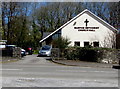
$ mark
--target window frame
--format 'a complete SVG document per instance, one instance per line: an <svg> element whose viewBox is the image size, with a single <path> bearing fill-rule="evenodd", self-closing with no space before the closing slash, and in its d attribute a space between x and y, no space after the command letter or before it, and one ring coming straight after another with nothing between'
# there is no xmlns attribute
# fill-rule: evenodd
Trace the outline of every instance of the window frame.
<svg viewBox="0 0 120 89"><path fill-rule="evenodd" d="M93 43L93 47L99 47L99 41L94 41ZM98 43L98 46L95 46L95 43Z"/></svg>
<svg viewBox="0 0 120 89"><path fill-rule="evenodd" d="M84 41L84 47L91 45L90 44L90 42L88 41ZM88 43L88 45L85 45L85 43Z"/></svg>
<svg viewBox="0 0 120 89"><path fill-rule="evenodd" d="M78 46L80 47L80 42L81 41L74 41L74 46ZM79 45L78 45L78 44L79 44Z"/></svg>

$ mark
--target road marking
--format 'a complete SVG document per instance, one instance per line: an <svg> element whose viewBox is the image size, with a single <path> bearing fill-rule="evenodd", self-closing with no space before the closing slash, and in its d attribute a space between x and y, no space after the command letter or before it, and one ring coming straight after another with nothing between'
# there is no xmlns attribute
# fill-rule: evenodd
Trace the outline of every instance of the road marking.
<svg viewBox="0 0 120 89"><path fill-rule="evenodd" d="M21 69L0 69L1 70L23 70Z"/></svg>
<svg viewBox="0 0 120 89"><path fill-rule="evenodd" d="M98 72L105 73L117 73L113 71L90 71L78 70L57 70L57 71L70 72L94 72L98 73L96 72L100 73Z"/></svg>

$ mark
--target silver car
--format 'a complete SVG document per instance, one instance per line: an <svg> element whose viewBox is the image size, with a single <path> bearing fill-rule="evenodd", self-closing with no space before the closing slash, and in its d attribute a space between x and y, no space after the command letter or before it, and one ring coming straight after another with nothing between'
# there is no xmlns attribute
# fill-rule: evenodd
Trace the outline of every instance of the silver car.
<svg viewBox="0 0 120 89"><path fill-rule="evenodd" d="M46 45L42 47L39 51L38 56L51 56L51 51L52 47L48 45Z"/></svg>

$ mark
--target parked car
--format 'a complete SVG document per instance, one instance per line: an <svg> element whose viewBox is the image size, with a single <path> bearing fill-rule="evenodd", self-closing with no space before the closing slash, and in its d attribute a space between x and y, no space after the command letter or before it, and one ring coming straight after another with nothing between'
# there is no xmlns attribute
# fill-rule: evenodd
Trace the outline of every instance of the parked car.
<svg viewBox="0 0 120 89"><path fill-rule="evenodd" d="M15 45L6 45L6 48L10 50L11 50L17 46Z"/></svg>
<svg viewBox="0 0 120 89"><path fill-rule="evenodd" d="M33 49L30 47L29 46L26 50L26 53L27 51L29 55L32 55L33 53Z"/></svg>
<svg viewBox="0 0 120 89"><path fill-rule="evenodd" d="M46 45L42 47L39 51L38 56L51 56L51 51L52 47L48 45Z"/></svg>
<svg viewBox="0 0 120 89"><path fill-rule="evenodd" d="M26 51L23 49L21 49L21 56L23 56L21 57L26 56Z"/></svg>
<svg viewBox="0 0 120 89"><path fill-rule="evenodd" d="M9 56L7 57L13 57L13 49L17 46L15 45L5 45L5 48L1 50L2 52L2 56L7 56L5 57Z"/></svg>

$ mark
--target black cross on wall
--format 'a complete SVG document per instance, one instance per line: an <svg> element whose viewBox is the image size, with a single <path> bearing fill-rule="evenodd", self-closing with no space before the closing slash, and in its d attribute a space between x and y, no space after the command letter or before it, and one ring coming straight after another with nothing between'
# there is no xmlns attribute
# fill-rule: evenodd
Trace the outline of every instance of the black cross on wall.
<svg viewBox="0 0 120 89"><path fill-rule="evenodd" d="M88 21L89 22L87 19L83 22L86 23L86 28L87 26Z"/></svg>

